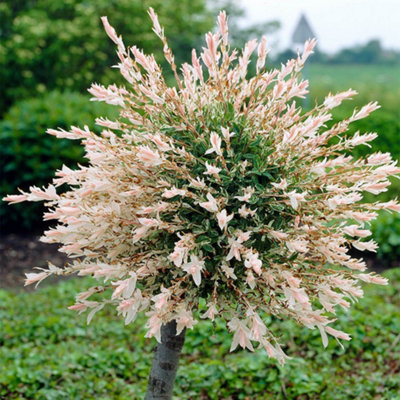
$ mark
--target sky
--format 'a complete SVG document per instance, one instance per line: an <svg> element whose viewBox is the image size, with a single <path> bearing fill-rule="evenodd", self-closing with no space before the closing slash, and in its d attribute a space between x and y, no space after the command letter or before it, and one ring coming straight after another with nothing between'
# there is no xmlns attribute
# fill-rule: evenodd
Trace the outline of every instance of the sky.
<svg viewBox="0 0 400 400"><path fill-rule="evenodd" d="M317 38L320 49L329 53L335 52L340 49L358 44L365 44L368 40L377 38L381 40L383 47L400 50L400 0L240 0L241 5L246 11L247 15L246 22L250 23L267 21L275 19L280 21L282 25L278 35L278 46L281 50L287 48L290 43L290 38L302 12L305 14Z"/></svg>

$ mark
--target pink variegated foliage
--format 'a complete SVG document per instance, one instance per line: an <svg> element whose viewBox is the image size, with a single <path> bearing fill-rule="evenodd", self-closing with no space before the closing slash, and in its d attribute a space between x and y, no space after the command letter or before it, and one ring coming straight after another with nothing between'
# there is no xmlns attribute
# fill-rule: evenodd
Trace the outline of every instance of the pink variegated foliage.
<svg viewBox="0 0 400 400"><path fill-rule="evenodd" d="M307 94L308 82L301 79L301 71L315 44L314 40L306 43L304 52L278 69L267 71L264 66L267 54L266 39L249 41L241 52L230 48L226 15L222 11L218 18L219 32L206 34L206 46L199 57L193 49L191 64L184 64L179 72L156 13L150 8L155 34L162 40L165 56L176 78L176 87L168 87L154 58L135 47L128 49L104 16L103 21L107 34L117 46L118 66L127 83L126 87L92 85L90 92L96 100L120 107L120 117L115 121L99 118L96 123L105 128L100 136L85 128L72 127L70 131L48 129L48 133L58 137L81 140L90 166L63 167L47 190L31 187L29 192L5 197L11 203L26 201L45 201L49 209L43 219L58 221L58 225L44 233L42 242L62 244L61 250L75 259L65 267L51 266L37 274L28 274L26 284L39 282L49 275L91 275L101 283L78 295L71 309L81 312L89 311L88 320L106 304L114 305L128 324L142 311L148 316L148 336L160 339L160 328L163 323L176 319L179 332L196 324L198 318L222 318L233 335L232 350L239 346L251 350L257 342L272 357L284 362L285 356L278 342L265 322L265 317L291 318L310 329L318 328L326 347L329 335L349 341L349 335L330 327L337 307L347 308L363 294L359 281L386 285L384 277L364 272L366 263L347 254L350 247L375 252L376 242L365 239L371 234L367 227L379 210L400 211L397 201L367 203L362 201L364 191L376 194L387 191L388 177L398 175L400 170L389 154L375 153L364 159L353 159L351 149L375 139L376 133L346 135L350 124L378 108L376 103L368 104L343 121L328 127L332 109L356 93L352 90L327 96L324 103L305 113L295 101ZM254 53L257 74L248 79L248 66ZM57 194L56 187L69 184L69 192ZM201 298L208 306L199 312ZM100 293L102 301L90 297Z"/></svg>

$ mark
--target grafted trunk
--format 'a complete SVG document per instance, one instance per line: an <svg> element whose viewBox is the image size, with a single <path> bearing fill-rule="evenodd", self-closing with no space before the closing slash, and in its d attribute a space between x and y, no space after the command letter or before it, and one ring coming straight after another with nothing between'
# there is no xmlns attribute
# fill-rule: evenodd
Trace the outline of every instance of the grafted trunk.
<svg viewBox="0 0 400 400"><path fill-rule="evenodd" d="M148 383L147 391L145 399L148 400L168 400L172 399L172 393L180 356L185 337L185 329L178 335L176 335L176 321L171 321L161 327L161 343L158 343L155 351Z"/></svg>

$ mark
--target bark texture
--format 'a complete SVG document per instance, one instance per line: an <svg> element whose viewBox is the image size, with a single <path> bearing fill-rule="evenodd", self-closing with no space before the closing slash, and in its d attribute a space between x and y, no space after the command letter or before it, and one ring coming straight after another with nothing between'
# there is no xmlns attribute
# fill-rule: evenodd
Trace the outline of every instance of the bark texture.
<svg viewBox="0 0 400 400"><path fill-rule="evenodd" d="M155 351L150 374L148 384L145 400L168 400L172 399L172 393L180 356L185 337L185 329L178 335L176 335L176 324L175 320L166 324L161 327L161 343L158 343Z"/></svg>

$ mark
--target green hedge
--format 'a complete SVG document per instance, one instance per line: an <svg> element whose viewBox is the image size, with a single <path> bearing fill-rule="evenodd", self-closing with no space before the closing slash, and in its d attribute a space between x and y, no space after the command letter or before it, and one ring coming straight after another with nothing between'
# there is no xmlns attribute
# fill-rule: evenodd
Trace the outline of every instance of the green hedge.
<svg viewBox="0 0 400 400"><path fill-rule="evenodd" d="M353 156L358 157L366 155L376 151L390 152L394 160L400 161L400 107L398 113L388 110L389 107L382 106L382 109L378 110L365 119L357 121L350 126L350 133L357 131L364 132L378 132L378 137L371 144L372 148L365 146L359 146L353 150ZM400 215L396 213L381 212L376 220L372 224L373 239L379 244L378 257L394 261L400 259ZM371 201L381 200L385 202L400 196L400 180L395 178L391 178L392 183L387 192L382 193L378 196L373 195L368 193L364 193L366 200ZM345 103L339 110L334 113L334 122L339 121L351 115L353 103Z"/></svg>
<svg viewBox="0 0 400 400"><path fill-rule="evenodd" d="M95 129L94 121L97 116L109 116L115 115L116 109L103 103L90 102L88 96L70 92L64 93L53 91L40 98L32 99L20 102L14 105L0 123L0 169L2 173L0 184L0 197L10 194L17 193L17 187L26 190L32 185L38 186L48 184L54 176L54 172L64 164L74 166L78 163L85 163L83 156L83 149L78 142L65 139L59 139L45 133L47 127L68 129L71 125L80 126L87 124L91 129ZM1 201L0 206L0 226L2 232L25 231L39 230L43 228L42 217L43 207L41 203L26 203L9 206Z"/></svg>
<svg viewBox="0 0 400 400"><path fill-rule="evenodd" d="M400 260L400 215L396 213L381 212L377 219L372 222L371 226L374 238L379 245L378 256L387 260L397 261Z"/></svg>
<svg viewBox="0 0 400 400"><path fill-rule="evenodd" d="M367 118L357 121L350 125L350 129L349 132L352 133L358 130L362 133L365 132L377 132L378 136L371 144L372 148L365 146L359 146L354 149L353 154L355 157L364 156L374 151L391 152L393 159L400 160L400 114L380 109L373 113ZM337 122L351 115L351 109L346 103L346 107L343 107L334 113L334 122Z"/></svg>

